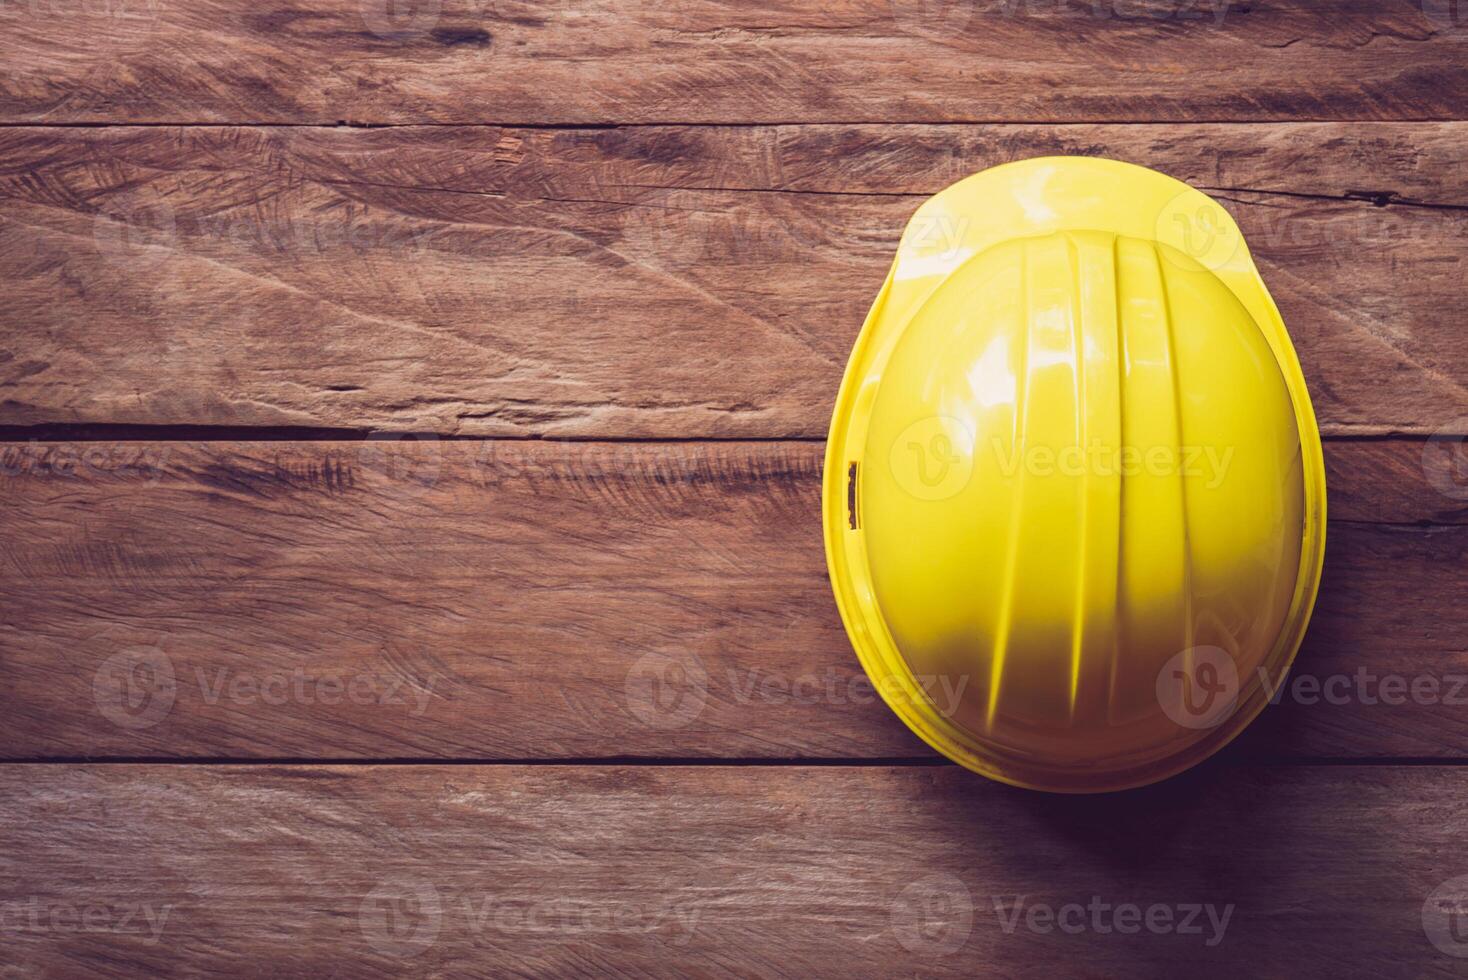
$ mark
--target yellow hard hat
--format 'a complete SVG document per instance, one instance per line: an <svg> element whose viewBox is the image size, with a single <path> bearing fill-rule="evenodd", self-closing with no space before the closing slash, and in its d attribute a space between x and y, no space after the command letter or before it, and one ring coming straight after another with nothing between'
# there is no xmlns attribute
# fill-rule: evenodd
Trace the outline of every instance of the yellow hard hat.
<svg viewBox="0 0 1468 980"><path fill-rule="evenodd" d="M1203 193L1150 169L1105 159L1052 157L1007 164L971 176L924 202L904 231L894 264L856 342L836 403L825 464L823 518L829 572L846 629L870 680L901 719L935 749L972 770L1007 783L1051 791L1100 792L1148 784L1198 763L1235 737L1275 694L1302 640L1317 591L1324 548L1326 493L1321 445L1303 376L1283 322L1230 215Z"/></svg>

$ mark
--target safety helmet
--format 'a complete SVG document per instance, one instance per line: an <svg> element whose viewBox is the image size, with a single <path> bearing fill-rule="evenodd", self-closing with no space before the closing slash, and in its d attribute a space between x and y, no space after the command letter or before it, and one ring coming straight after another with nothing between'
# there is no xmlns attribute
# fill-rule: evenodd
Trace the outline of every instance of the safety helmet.
<svg viewBox="0 0 1468 980"><path fill-rule="evenodd" d="M984 775L1015 785L1061 792L1099 792L1148 784L1196 764L1236 737L1277 691L1304 635L1318 587L1325 537L1325 477L1317 425L1292 343L1232 218L1208 196L1156 171L1111 160L1054 156L1007 164L973 175L924 202L902 235L895 261L856 342L836 403L825 465L822 514L829 571L846 630L872 684L908 726L942 754Z"/></svg>

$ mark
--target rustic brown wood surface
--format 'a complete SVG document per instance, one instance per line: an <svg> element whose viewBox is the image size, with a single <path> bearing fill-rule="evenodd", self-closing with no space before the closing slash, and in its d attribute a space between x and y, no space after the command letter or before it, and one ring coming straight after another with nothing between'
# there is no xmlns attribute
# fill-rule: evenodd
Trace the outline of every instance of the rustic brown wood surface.
<svg viewBox="0 0 1468 980"><path fill-rule="evenodd" d="M0 718L0 755L14 759L69 756L331 758L876 758L930 754L880 703L850 652L826 579L818 513L822 446L812 443L587 443L373 440L331 443L106 443L17 446L0 455L7 508L0 517L0 608L5 608L7 710ZM1329 442L1332 512L1324 587L1294 679L1237 752L1301 758L1468 757L1468 666L1457 599L1468 586L1468 487L1431 483L1420 440Z"/></svg>
<svg viewBox="0 0 1468 980"><path fill-rule="evenodd" d="M1438 902L1462 900L1468 866L1458 846L1468 828L1468 772L1456 767L1236 768L1215 764L1147 791L1097 798L1050 797L991 784L953 767L543 767L9 766L0 768L0 882L25 882L26 900L7 906L6 958L23 973L35 966L71 976L244 973L284 976L1005 976L1460 976L1455 963L1424 938L1426 922L1449 948L1462 948Z"/></svg>
<svg viewBox="0 0 1468 980"><path fill-rule="evenodd" d="M1143 120L1413 119L1460 118L1468 107L1468 46L1450 4L1436 0L1328 0L1297 5L1279 0L921 0L778 0L768 3L481 0L325 0L303 7L281 0L23 0L0 7L0 60L8 69L0 98L0 118L9 121L367 123L441 122L476 123Z"/></svg>
<svg viewBox="0 0 1468 980"><path fill-rule="evenodd" d="M1461 325L1462 270L1468 262L1468 196L1460 176L1468 123L1411 125L652 128L541 131L449 127L388 130L136 128L0 130L0 270L13 297L0 353L0 424L111 423L371 428L485 435L823 437L847 352L887 269L899 233L922 197L979 168L1042 153L1096 153L1144 162L1214 190L1239 219L1294 336L1325 432L1430 432L1468 416L1468 337Z"/></svg>
<svg viewBox="0 0 1468 980"><path fill-rule="evenodd" d="M1447 0L874 0L870 3L560 0L0 0L0 978L175 976L1459 976L1465 959L1468 660L1462 599L1468 580L1468 349L1462 271L1468 267L1468 9ZM818 521L822 441L846 356L907 219L923 198L977 169L1039 154L1097 154L1151 165L1209 191L1237 217L1295 340L1326 440L1331 522L1320 602L1288 688L1238 742L1198 769L1153 788L1097 798L1052 797L998 786L941 761L876 701L843 634L826 579Z"/></svg>

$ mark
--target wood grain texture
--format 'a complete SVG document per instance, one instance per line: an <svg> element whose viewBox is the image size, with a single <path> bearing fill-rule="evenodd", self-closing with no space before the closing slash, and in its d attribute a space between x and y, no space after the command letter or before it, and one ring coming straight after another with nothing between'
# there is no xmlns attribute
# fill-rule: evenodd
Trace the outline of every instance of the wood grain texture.
<svg viewBox="0 0 1468 980"><path fill-rule="evenodd" d="M285 0L111 0L107 3L31 0L1 7L0 62L6 65L0 119L26 122L544 123L704 122L1427 119L1461 116L1468 108L1464 32L1446 3L1426 7L1410 0L1328 0L1307 4L1227 0L894 0L874 3L779 0L770 3L481 0L327 0L302 7Z"/></svg>
<svg viewBox="0 0 1468 980"><path fill-rule="evenodd" d="M930 755L875 697L852 654L829 593L819 526L820 445L800 443L619 444L377 440L352 443L132 443L9 447L1 454L0 569L0 753L8 758L141 757L537 759L643 757L863 759ZM1468 754L1468 662L1460 597L1468 581L1468 486L1446 494L1424 478L1420 441L1328 443L1333 518L1320 600L1291 684L1235 750L1248 757L1463 757Z"/></svg>
<svg viewBox="0 0 1468 980"><path fill-rule="evenodd" d="M1468 830L1468 772L1453 768L1231 768L1214 765L1146 791L1082 799L1018 792L952 767L178 767L73 765L0 768L0 874L10 975L79 977L251 975L298 976L1000 976L1459 976L1458 961L1429 942L1429 926L1448 950L1462 950L1438 901L1461 902L1464 864L1458 844ZM1064 913L1067 931L1034 912L1077 904L1099 910ZM1147 921L1120 905L1169 908Z"/></svg>
<svg viewBox="0 0 1468 980"><path fill-rule="evenodd" d="M493 435L821 437L852 341L887 269L899 233L920 199L967 172L1039 153L1092 153L1145 162L1215 190L1240 220L1297 344L1325 432L1430 432L1468 416L1468 349L1461 284L1468 248L1468 204L1460 180L1468 123L1430 125L654 128L541 131L440 127L387 130L136 129L0 131L0 269L11 295L0 321L0 424L97 423L318 426Z"/></svg>
<svg viewBox="0 0 1468 980"><path fill-rule="evenodd" d="M1462 286L1468 246L1468 7L1445 0L835 0L312 0L0 0L0 441L0 542L0 977L881 976L1460 976L1468 761L1468 458L1460 436L1468 432L1468 342ZM1212 192L1239 219L1296 340L1325 433L1331 518L1324 583L1310 634L1281 699L1221 756L1163 785L1107 798L1059 798L1002 788L940 761L903 727L867 686L832 604L819 533L820 440L848 351L906 220L923 197L982 167L1054 152L1103 155L1152 165ZM23 443L35 435L160 441Z"/></svg>

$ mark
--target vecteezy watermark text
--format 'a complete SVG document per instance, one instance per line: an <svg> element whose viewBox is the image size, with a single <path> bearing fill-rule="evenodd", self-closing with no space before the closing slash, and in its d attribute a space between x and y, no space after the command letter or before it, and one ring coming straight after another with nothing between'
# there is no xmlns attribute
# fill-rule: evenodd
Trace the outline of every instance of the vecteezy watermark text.
<svg viewBox="0 0 1468 980"><path fill-rule="evenodd" d="M105 476L141 479L151 484L157 484L169 459L170 449L168 445L140 444L111 444L45 443L32 439L28 443L0 448L0 477L52 478L66 480L98 479Z"/></svg>
<svg viewBox="0 0 1468 980"><path fill-rule="evenodd" d="M1146 933L1160 935L1200 936L1207 947L1215 947L1222 942L1235 908L1233 902L1220 906L1211 903L1162 903L1111 902L1093 894L1086 903L1075 902L1053 905L1041 902L1030 902L1027 895L993 896L993 909L1005 934L1013 934L1022 926L1025 931L1038 934L1057 932L1074 935L1090 932L1101 935Z"/></svg>
<svg viewBox="0 0 1468 980"><path fill-rule="evenodd" d="M422 717L432 700L435 678L410 679L393 674L332 672L312 673L301 667L281 671L249 672L226 667L208 669L196 665L191 672L178 669L173 658L156 645L129 647L114 654L101 663L93 676L93 699L99 714L119 727L137 731L154 727L166 719L189 682L195 683L200 701L211 707L224 703L237 706L338 705L379 706L395 710L404 708L410 717Z"/></svg>
<svg viewBox="0 0 1468 980"><path fill-rule="evenodd" d="M1414 675L1388 674L1380 675L1362 666L1354 672L1326 675L1294 674L1282 682L1272 683L1267 670L1260 666L1257 671L1271 705L1285 699L1306 706L1322 703L1336 706L1350 704L1398 706L1406 704L1459 706L1468 705L1468 675L1450 674L1439 675L1422 674Z"/></svg>
<svg viewBox="0 0 1468 980"><path fill-rule="evenodd" d="M739 704L832 706L875 703L881 697L889 701L909 698L911 689L897 678L886 678L876 684L865 674L829 668L822 672L812 672L794 676L728 668L721 687ZM634 662L626 677L625 692L629 711L646 725L662 730L679 729L694 722L706 707L713 678L696 658L651 651ZM925 674L910 678L921 696L944 717L951 717L959 708L970 681L969 675Z"/></svg>
<svg viewBox="0 0 1468 980"><path fill-rule="evenodd" d="M1002 933L1063 934L1132 935L1142 933L1199 937L1205 947L1215 947L1222 943L1236 907L1233 903L1115 901L1096 894L1086 900L1057 903L1034 901L1026 894L990 896L991 907ZM947 956L965 946L974 925L975 905L966 883L950 873L930 874L906 886L890 904L890 927L898 942L910 952L922 956Z"/></svg>
<svg viewBox="0 0 1468 980"><path fill-rule="evenodd" d="M1253 668L1261 690L1271 706L1286 702L1307 706L1322 705L1398 706L1408 704L1423 706L1468 706L1468 674L1382 674L1360 665L1353 671L1322 675L1298 672L1275 677L1264 664ZM1156 692L1163 711L1179 726L1194 729L1213 728L1230 718L1238 706L1247 672L1241 674L1231 654L1216 646L1194 646L1175 655L1164 664L1157 677Z"/></svg>
<svg viewBox="0 0 1468 980"><path fill-rule="evenodd" d="M311 675L301 667L285 672L255 674L222 667L211 671L196 667L194 672L202 699L212 707L223 700L236 705L333 705L347 703L358 705L412 706L408 713L415 718L422 715L432 697L433 679L429 678L420 686L397 676L384 676L368 673Z"/></svg>
<svg viewBox="0 0 1468 980"><path fill-rule="evenodd" d="M84 903L58 902L31 896L24 900L0 901L0 933L39 933L145 935L149 944L158 942L175 905L130 902L114 903L88 902Z"/></svg>
<svg viewBox="0 0 1468 980"><path fill-rule="evenodd" d="M1019 448L996 436L990 442L1002 475L1009 479L1023 472L1037 477L1094 475L1099 477L1182 476L1203 479L1205 489L1215 489L1224 481L1236 447L1202 446L1164 446L1110 445L1097 441L1084 446L1074 444L1058 447L1041 445Z"/></svg>
<svg viewBox="0 0 1468 980"><path fill-rule="evenodd" d="M670 945L681 947L690 941L696 930L701 910L662 897L646 902L571 897L526 897L459 891L447 892L424 878L406 877L382 881L363 898L358 909L359 930L373 948L384 954L405 958L416 956L431 948L443 933L454 932L475 937L491 934L537 938L594 935L666 935Z"/></svg>

